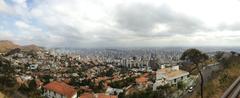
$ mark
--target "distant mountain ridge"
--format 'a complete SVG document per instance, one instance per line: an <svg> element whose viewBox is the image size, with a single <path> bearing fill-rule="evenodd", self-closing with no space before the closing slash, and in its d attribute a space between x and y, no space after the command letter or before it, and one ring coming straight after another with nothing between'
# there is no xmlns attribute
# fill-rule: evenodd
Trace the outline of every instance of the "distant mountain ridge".
<svg viewBox="0 0 240 98"><path fill-rule="evenodd" d="M31 50L40 51L44 49L36 45L32 44L30 45L22 46L20 49L28 51L29 50Z"/></svg>
<svg viewBox="0 0 240 98"><path fill-rule="evenodd" d="M27 45L23 46L16 44L11 41L7 40L0 40L0 53L4 53L16 48L20 48L21 50L28 51L32 50L36 51L40 51L44 49L38 46L33 44L31 45Z"/></svg>

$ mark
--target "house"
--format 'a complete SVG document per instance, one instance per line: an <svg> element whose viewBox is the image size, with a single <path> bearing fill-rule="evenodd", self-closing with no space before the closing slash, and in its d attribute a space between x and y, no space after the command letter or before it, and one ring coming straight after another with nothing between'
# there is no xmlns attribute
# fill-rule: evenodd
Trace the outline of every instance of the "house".
<svg viewBox="0 0 240 98"><path fill-rule="evenodd" d="M44 89L44 94L42 94L48 98L77 98L77 91L74 89L75 88L63 82L56 81L52 81L54 82L51 82L47 84L43 87Z"/></svg>
<svg viewBox="0 0 240 98"><path fill-rule="evenodd" d="M113 95L109 95L102 93L98 93L94 96L96 96L96 98L119 98L117 96Z"/></svg>
<svg viewBox="0 0 240 98"><path fill-rule="evenodd" d="M173 67L166 68L163 66L161 66L161 70L160 68L156 73L156 81L153 86L153 90L157 90L155 89L159 86L162 86L166 84L174 85L181 81L183 81L187 79L189 75L189 72L187 72L178 68L180 67L177 65L175 66L171 66Z"/></svg>
<svg viewBox="0 0 240 98"><path fill-rule="evenodd" d="M118 94L123 93L123 89L114 88L110 87L108 87L105 93L109 94L110 95L120 95Z"/></svg>
<svg viewBox="0 0 240 98"><path fill-rule="evenodd" d="M41 89L41 88L43 84L43 82L39 79L35 79L35 84L36 82L37 89Z"/></svg>
<svg viewBox="0 0 240 98"><path fill-rule="evenodd" d="M32 79L34 78L32 76L28 75L24 75L20 76L23 81L33 80Z"/></svg>
<svg viewBox="0 0 240 98"><path fill-rule="evenodd" d="M136 83L142 86L145 86L147 84L148 80L148 78L143 76L140 77L135 79Z"/></svg>
<svg viewBox="0 0 240 98"><path fill-rule="evenodd" d="M33 64L29 66L29 69L34 70L38 68L38 64Z"/></svg>
<svg viewBox="0 0 240 98"><path fill-rule="evenodd" d="M78 98L95 98L94 94L90 93L84 93Z"/></svg>
<svg viewBox="0 0 240 98"><path fill-rule="evenodd" d="M118 97L114 95L110 95L102 93L92 94L94 93L84 93L78 98L118 98Z"/></svg>

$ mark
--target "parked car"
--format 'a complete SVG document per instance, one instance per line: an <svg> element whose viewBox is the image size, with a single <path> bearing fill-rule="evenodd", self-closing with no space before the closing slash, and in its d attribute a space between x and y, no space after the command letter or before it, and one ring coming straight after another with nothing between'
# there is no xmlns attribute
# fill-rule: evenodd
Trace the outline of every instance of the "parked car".
<svg viewBox="0 0 240 98"><path fill-rule="evenodd" d="M188 93L192 93L193 91L193 87L191 87L193 86L189 87L188 91L187 89Z"/></svg>

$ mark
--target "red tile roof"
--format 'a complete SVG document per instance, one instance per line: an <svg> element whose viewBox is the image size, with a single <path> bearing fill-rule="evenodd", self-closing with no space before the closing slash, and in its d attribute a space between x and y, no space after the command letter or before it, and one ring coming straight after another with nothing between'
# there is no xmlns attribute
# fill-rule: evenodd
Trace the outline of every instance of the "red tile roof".
<svg viewBox="0 0 240 98"><path fill-rule="evenodd" d="M98 93L97 96L97 98L119 98L117 96L113 95L107 95L103 93Z"/></svg>
<svg viewBox="0 0 240 98"><path fill-rule="evenodd" d="M88 93L84 93L78 98L95 98L94 95L95 94Z"/></svg>
<svg viewBox="0 0 240 98"><path fill-rule="evenodd" d="M43 82L41 80L37 79L35 80L37 87L39 87L43 85Z"/></svg>
<svg viewBox="0 0 240 98"><path fill-rule="evenodd" d="M50 90L63 95L67 97L68 98L72 97L73 95L77 93L78 92L74 89L75 88L69 85L64 83L65 82L52 81L54 82L51 82L45 85L44 88L48 90Z"/></svg>

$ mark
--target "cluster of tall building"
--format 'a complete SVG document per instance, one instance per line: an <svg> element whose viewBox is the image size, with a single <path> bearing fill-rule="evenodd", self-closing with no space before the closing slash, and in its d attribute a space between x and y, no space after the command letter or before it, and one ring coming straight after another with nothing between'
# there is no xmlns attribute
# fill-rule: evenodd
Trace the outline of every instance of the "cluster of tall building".
<svg viewBox="0 0 240 98"><path fill-rule="evenodd" d="M178 62L179 59L181 54L184 50L185 49L179 48L126 48L108 49L103 48L101 49L54 49L55 53L60 54L58 53L70 55L75 54L73 55L79 54L79 59L83 60L81 61L86 61L88 60L102 62L112 64L118 66L123 66L129 68L147 68L149 67L153 69L157 69L158 65L164 64L167 63L173 63Z"/></svg>

